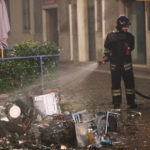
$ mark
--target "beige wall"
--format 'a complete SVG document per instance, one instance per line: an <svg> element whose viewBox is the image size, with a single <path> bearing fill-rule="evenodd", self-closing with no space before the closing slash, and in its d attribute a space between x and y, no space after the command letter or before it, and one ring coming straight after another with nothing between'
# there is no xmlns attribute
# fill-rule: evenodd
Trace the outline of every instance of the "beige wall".
<svg viewBox="0 0 150 150"><path fill-rule="evenodd" d="M102 0L106 2L104 3L105 9L104 7L105 11L104 18L103 18L105 21L105 34L106 32L105 37L108 32L112 32L115 28L116 24L116 21L120 14L119 11L119 5L118 1L114 0Z"/></svg>
<svg viewBox="0 0 150 150"><path fill-rule="evenodd" d="M65 0L63 1L59 0L58 12L58 16L59 36L59 46L62 47L63 51L61 53L60 60L69 61L67 60L76 61L88 61L89 59L89 52L88 45L89 47L88 38L88 25L87 0L82 0L78 1L78 0L71 1ZM70 24L71 22L71 26Z"/></svg>
<svg viewBox="0 0 150 150"><path fill-rule="evenodd" d="M102 37L103 39L102 34L102 1L100 0L95 0L95 34L96 38L94 39L96 39L95 44L96 42L96 60L101 60L101 59L103 55L103 42Z"/></svg>
<svg viewBox="0 0 150 150"><path fill-rule="evenodd" d="M78 35L77 30L78 32L77 25L77 0L73 0L71 4L72 8L72 32L73 36L72 34L73 38L73 59L74 61L78 61L79 59L78 44Z"/></svg>
<svg viewBox="0 0 150 150"><path fill-rule="evenodd" d="M43 35L42 20L42 0L32 0L34 3L32 11L31 9L31 14L35 15L34 16L33 21L35 22L34 25L34 40L37 41L43 41ZM31 4L31 0L29 0L30 2Z"/></svg>
<svg viewBox="0 0 150 150"><path fill-rule="evenodd" d="M87 13L88 15L87 10L87 0L78 0L77 3L77 24L78 32L77 30L78 34L78 49L79 57L79 61L88 61L89 59L89 53L88 44L89 46L88 41L89 43L88 38L88 18Z"/></svg>
<svg viewBox="0 0 150 150"><path fill-rule="evenodd" d="M10 0L10 9L11 25L10 23L11 27L11 28L8 39L8 44L12 44L22 42L20 41L33 40L34 36L33 37L34 31L34 21L33 16L34 12L33 5L33 0L30 0L31 8L30 7L31 17L31 31L28 33L24 33L23 30L23 25L22 8L22 1L20 0Z"/></svg>
<svg viewBox="0 0 150 150"><path fill-rule="evenodd" d="M149 2L145 2L145 11L146 9L145 13L146 27L146 49L147 63L147 67L150 68L150 3Z"/></svg>
<svg viewBox="0 0 150 150"><path fill-rule="evenodd" d="M70 41L69 26L69 9L68 4L69 4L68 0L59 0L58 3L58 29L59 41L59 45L63 50L61 52L60 60L67 61L71 60L70 59Z"/></svg>
<svg viewBox="0 0 150 150"><path fill-rule="evenodd" d="M124 14L124 8L121 0L115 1L117 0L97 0L96 5L97 3L97 11L96 16L97 20L96 31L96 39L97 57L98 59L102 59L102 58L104 51L104 42L108 33L113 31L114 29L115 31L116 22L117 18L121 15Z"/></svg>
<svg viewBox="0 0 150 150"><path fill-rule="evenodd" d="M58 0L58 24L59 46L64 49L61 53L61 60L68 61L68 60L79 61L89 61L89 52L88 29L88 12L87 0ZM46 33L45 35L46 29L45 24L46 22L45 11L39 10L39 6L41 5L40 0L38 0L38 4L34 5L37 0L30 0L30 13L31 29L29 33L24 33L23 30L22 4L22 0L10 0L10 5L11 25L11 29L8 40L8 44L18 43L22 41L31 40L46 40ZM95 26L96 60L100 60L103 55L104 46L104 41L108 32L110 32L115 29L116 20L119 15L125 14L128 16L127 8L130 6L125 6L124 0L93 0L95 4ZM150 46L150 29L148 29L148 18L150 18L150 6L149 2L145 2L145 6L146 10L145 12L146 28L146 50L147 62L146 66L150 67L150 50L149 52ZM71 7L71 16L69 13L69 3ZM70 28L70 20L72 24L72 31ZM72 53L71 50L71 41L72 39ZM134 15L133 13L133 18L135 18ZM69 33L72 32L72 35ZM130 31L133 32L135 31ZM72 54L72 59L71 57Z"/></svg>

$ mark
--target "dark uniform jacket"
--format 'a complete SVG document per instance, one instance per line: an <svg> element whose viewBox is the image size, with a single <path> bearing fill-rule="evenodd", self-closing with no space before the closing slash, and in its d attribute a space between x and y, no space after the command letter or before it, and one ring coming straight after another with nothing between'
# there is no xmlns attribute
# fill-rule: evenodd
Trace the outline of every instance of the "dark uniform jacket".
<svg viewBox="0 0 150 150"><path fill-rule="evenodd" d="M131 52L134 48L134 37L131 33L127 32L123 32L123 31L121 32L112 32L107 35L104 45L105 49L105 55L109 56L110 58L110 63L113 64L117 65L118 66L127 64L132 62L131 56Z"/></svg>

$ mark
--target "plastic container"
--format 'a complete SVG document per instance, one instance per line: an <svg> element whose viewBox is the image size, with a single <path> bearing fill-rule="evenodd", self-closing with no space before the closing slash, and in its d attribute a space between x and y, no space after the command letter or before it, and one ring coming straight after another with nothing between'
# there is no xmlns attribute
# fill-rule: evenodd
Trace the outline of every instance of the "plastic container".
<svg viewBox="0 0 150 150"><path fill-rule="evenodd" d="M75 126L76 133L77 143L78 147L86 147L88 144L88 123L76 123Z"/></svg>

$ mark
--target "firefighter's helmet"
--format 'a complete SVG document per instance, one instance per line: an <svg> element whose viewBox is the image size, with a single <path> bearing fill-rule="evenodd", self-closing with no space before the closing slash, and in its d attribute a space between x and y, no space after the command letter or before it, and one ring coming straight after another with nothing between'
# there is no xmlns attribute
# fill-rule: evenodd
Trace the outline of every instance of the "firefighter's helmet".
<svg viewBox="0 0 150 150"><path fill-rule="evenodd" d="M131 24L128 18L124 16L120 16L117 20L117 27L116 25L117 30L121 30L123 26L124 27L129 27L130 24L131 26Z"/></svg>

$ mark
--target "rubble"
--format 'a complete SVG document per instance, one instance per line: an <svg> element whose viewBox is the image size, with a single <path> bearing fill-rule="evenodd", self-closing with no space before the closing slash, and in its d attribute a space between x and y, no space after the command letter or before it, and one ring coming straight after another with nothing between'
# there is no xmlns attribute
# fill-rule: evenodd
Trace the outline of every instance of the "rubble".
<svg viewBox="0 0 150 150"><path fill-rule="evenodd" d="M53 92L53 101L48 103L48 98L45 99L44 94L40 98L40 105L42 101L42 110L39 106L39 103L34 104L34 100L29 104L20 99L18 99L12 103L6 103L6 105L0 106L0 149L6 149L11 150L17 149L28 150L32 149L38 150L61 149L69 149L84 148L91 149L96 148L96 149L107 146L112 146L123 143L119 137L119 131L122 124L120 118L120 113L112 112L99 112L94 115L89 114L86 110L83 110L72 114L66 110L64 113L61 112L59 104L59 98ZM134 111L135 112L128 113L129 117L141 116L141 113ZM52 96L46 94L49 98ZM52 103L54 104L54 105L49 107ZM47 105L45 108L45 104Z"/></svg>
<svg viewBox="0 0 150 150"><path fill-rule="evenodd" d="M62 144L71 146L77 144L75 143L76 139L74 124L70 121L62 121L60 122L56 122L52 123L46 128L42 128L40 129L41 135L41 142L46 145L55 144L60 145Z"/></svg>

